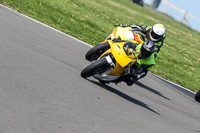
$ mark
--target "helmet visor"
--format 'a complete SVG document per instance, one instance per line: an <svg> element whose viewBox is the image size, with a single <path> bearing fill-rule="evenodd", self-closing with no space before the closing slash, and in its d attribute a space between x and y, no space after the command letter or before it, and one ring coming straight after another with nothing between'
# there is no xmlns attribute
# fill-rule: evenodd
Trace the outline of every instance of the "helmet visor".
<svg viewBox="0 0 200 133"><path fill-rule="evenodd" d="M162 36L158 35L152 30L151 35L152 38L157 40L158 39L162 38L160 37Z"/></svg>

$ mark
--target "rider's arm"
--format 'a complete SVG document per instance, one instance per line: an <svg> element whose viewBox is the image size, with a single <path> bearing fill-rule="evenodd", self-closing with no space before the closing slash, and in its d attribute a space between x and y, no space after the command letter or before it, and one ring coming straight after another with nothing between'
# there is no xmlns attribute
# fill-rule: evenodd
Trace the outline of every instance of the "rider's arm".
<svg viewBox="0 0 200 133"><path fill-rule="evenodd" d="M153 26L145 26L134 24L127 25L125 24L118 24L120 25L115 25L113 26L127 27L136 28L140 30L141 30L141 33L142 31L145 35L152 27Z"/></svg>
<svg viewBox="0 0 200 133"><path fill-rule="evenodd" d="M156 42L155 41L156 49L155 54L154 52L155 58L157 56L160 50L163 45L164 41L166 37L166 34L164 34L161 40L162 41Z"/></svg>
<svg viewBox="0 0 200 133"><path fill-rule="evenodd" d="M146 31L153 27L149 26L145 26L132 24L128 25L124 24L120 24L118 25L113 25L115 26L126 27L130 27L134 29L135 28L139 29L139 30L145 34L148 32Z"/></svg>
<svg viewBox="0 0 200 133"><path fill-rule="evenodd" d="M163 40L159 41L161 42L157 42L155 43L156 47L155 56L157 56L160 50L163 45Z"/></svg>
<svg viewBox="0 0 200 133"><path fill-rule="evenodd" d="M145 26L132 24L131 25L127 25L130 27L134 29L137 28L138 29L145 34L146 34L149 29L153 27L149 26Z"/></svg>
<svg viewBox="0 0 200 133"><path fill-rule="evenodd" d="M138 25L136 26L140 27L142 33L143 32L145 34L153 27L149 26L146 26Z"/></svg>

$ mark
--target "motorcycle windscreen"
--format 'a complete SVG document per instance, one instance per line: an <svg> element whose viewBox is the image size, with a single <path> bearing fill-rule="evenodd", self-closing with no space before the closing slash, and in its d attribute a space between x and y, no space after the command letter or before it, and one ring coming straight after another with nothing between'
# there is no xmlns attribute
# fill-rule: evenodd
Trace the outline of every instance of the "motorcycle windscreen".
<svg viewBox="0 0 200 133"><path fill-rule="evenodd" d="M123 40L127 40L129 39L124 36L130 29L131 31L131 27L116 27L113 31L113 33L111 35L111 40L115 38L119 37Z"/></svg>

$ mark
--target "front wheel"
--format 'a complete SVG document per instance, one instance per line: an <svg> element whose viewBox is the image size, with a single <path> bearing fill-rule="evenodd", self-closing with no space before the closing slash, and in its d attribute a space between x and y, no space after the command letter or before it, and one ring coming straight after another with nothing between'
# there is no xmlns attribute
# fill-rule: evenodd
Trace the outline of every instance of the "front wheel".
<svg viewBox="0 0 200 133"><path fill-rule="evenodd" d="M104 58L101 59L96 61L91 64L85 68L81 71L81 77L85 78L89 78L88 77L92 76L97 73L102 73L107 67L108 69L109 64L108 64L106 59Z"/></svg>
<svg viewBox="0 0 200 133"><path fill-rule="evenodd" d="M195 98L195 100L198 102L200 102L200 90L196 93Z"/></svg>
<svg viewBox="0 0 200 133"><path fill-rule="evenodd" d="M93 61L99 58L101 54L108 50L110 47L109 43L107 42L105 43L103 43L96 46L92 48L86 53L85 58L89 61Z"/></svg>

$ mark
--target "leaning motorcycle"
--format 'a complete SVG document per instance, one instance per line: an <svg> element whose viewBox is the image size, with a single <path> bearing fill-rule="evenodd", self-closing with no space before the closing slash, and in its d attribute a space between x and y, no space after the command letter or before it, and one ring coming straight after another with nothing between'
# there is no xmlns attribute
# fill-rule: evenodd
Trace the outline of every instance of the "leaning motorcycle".
<svg viewBox="0 0 200 133"><path fill-rule="evenodd" d="M124 42L120 41L114 41L115 39L113 40L108 40L109 45L110 43L110 47L108 50L101 54L99 58L91 63L90 65L85 68L81 71L81 75L83 78L87 78L92 76L98 80L102 83L107 83L111 82L116 83L118 82L120 77L124 75L131 74L132 70L131 71L131 66L136 62L135 51L135 47L131 45L125 41Z"/></svg>
<svg viewBox="0 0 200 133"><path fill-rule="evenodd" d="M145 35L142 33L137 29L133 29L130 27L118 27L120 26L116 27L113 31L112 34L111 34L107 37L105 41L101 42L99 45L95 46L88 51L85 56L86 60L91 61L98 59L100 55L109 49L111 47L107 44L104 43L110 40L114 40L112 39L117 38L121 40L130 41L138 43L143 43L145 38Z"/></svg>

